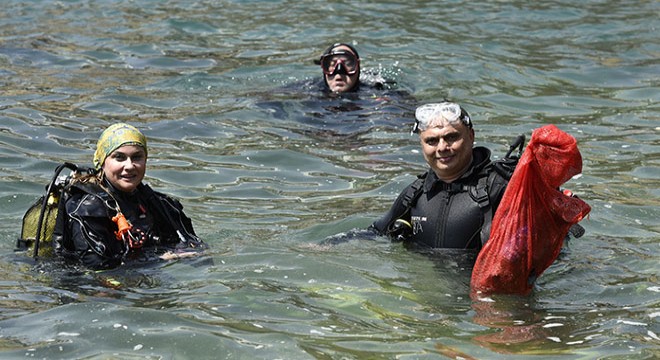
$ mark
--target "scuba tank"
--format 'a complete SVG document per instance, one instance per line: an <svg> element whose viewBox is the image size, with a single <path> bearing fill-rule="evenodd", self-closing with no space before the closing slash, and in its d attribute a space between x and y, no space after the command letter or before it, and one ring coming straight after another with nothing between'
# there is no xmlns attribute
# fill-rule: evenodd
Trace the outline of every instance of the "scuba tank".
<svg viewBox="0 0 660 360"><path fill-rule="evenodd" d="M37 200L26 212L22 221L21 237L17 239L15 251L26 251L33 247L33 256L37 259L42 243L50 245L50 240L52 236L57 218L59 201L63 191L73 177L85 174L93 174L94 170L90 168L83 168L68 162L66 162L56 167L55 172L52 179L46 188L46 193ZM66 168L72 170L71 174L67 176L60 176L60 173ZM44 250L48 256L53 247L49 247ZM46 238L46 242L42 241Z"/></svg>

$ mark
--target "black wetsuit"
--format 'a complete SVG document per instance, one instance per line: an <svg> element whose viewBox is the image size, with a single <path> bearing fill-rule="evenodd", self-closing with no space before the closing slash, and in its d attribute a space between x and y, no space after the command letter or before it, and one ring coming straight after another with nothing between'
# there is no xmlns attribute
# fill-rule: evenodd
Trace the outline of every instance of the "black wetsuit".
<svg viewBox="0 0 660 360"><path fill-rule="evenodd" d="M468 171L455 181L449 184L444 182L430 169L416 181L403 190L390 209L383 217L372 224L371 229L380 235L391 235L392 226L397 219L404 219L412 225L412 232L405 240L424 247L439 248L480 249L488 238L490 221L504 193L508 180L497 172L490 159L490 149L476 146L473 150L473 161ZM488 226L486 231L481 232L484 225Z"/></svg>
<svg viewBox="0 0 660 360"><path fill-rule="evenodd" d="M107 182L103 188L96 184L74 182L63 194L53 235L53 245L57 254L67 259L78 261L87 267L94 269L102 269L116 267L129 258L136 258L146 255L145 249L150 249L151 253L156 254L177 248L202 249L207 246L195 234L190 220L183 212L183 208L179 202L161 193L153 191L148 185L140 184L134 192L129 194L116 190ZM117 240L115 233L118 228L112 219L117 213L116 204L133 227L132 232L145 240L141 247L131 247L126 242Z"/></svg>

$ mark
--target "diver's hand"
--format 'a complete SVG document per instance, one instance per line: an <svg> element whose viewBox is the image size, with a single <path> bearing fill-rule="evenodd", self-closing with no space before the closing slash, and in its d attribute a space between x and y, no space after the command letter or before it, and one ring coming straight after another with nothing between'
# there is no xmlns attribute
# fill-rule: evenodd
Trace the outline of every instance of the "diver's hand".
<svg viewBox="0 0 660 360"><path fill-rule="evenodd" d="M369 229L353 229L346 232L326 237L326 238L319 243L319 245L336 245L348 242L352 240L376 240L377 236L373 230Z"/></svg>

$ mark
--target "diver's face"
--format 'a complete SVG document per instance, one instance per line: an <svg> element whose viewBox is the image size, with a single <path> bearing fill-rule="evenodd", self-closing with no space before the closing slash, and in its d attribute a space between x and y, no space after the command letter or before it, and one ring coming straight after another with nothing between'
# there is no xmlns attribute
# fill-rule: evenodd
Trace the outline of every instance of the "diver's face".
<svg viewBox="0 0 660 360"><path fill-rule="evenodd" d="M425 160L440 179L446 182L450 182L459 178L468 168L472 160L472 152L474 141L474 131L463 123L459 122L450 123L445 121L438 125L427 129L420 133L420 141L422 146L422 150Z"/></svg>
<svg viewBox="0 0 660 360"><path fill-rule="evenodd" d="M141 146L131 145L124 145L115 150L108 156L104 162L102 169L106 178L116 189L125 192L131 192L135 190L142 181L145 175L146 169L146 164L147 156L145 150Z"/></svg>
<svg viewBox="0 0 660 360"><path fill-rule="evenodd" d="M357 69L354 74L350 75L345 72L347 71L336 72L333 74L324 74L327 83L329 88L332 92L339 93L350 91L358 85L359 79L359 62L354 65L358 68ZM334 47L333 51L345 51L353 53L348 47L344 46L339 46L335 48Z"/></svg>
<svg viewBox="0 0 660 360"><path fill-rule="evenodd" d="M357 84L359 75L357 74L352 75L340 74L333 75L325 75L328 86L332 92L339 93L346 92L352 90Z"/></svg>

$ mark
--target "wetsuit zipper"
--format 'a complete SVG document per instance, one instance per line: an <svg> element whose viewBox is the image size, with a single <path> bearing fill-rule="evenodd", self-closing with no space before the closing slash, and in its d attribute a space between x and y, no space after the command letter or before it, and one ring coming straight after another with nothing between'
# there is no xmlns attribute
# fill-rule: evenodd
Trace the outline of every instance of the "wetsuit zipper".
<svg viewBox="0 0 660 360"><path fill-rule="evenodd" d="M440 216L438 217L437 232L437 237L435 243L437 248L444 248L446 229L447 219L452 199L452 193L448 191L442 191L441 194L445 197L444 206L441 210Z"/></svg>

